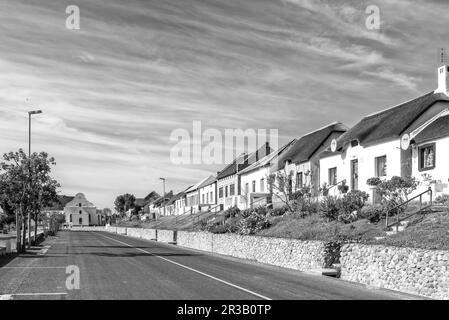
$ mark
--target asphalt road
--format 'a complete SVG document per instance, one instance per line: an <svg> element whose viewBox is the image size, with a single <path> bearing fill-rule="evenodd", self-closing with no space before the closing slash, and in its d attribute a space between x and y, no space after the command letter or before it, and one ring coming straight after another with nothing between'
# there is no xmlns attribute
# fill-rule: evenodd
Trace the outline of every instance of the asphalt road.
<svg viewBox="0 0 449 320"><path fill-rule="evenodd" d="M0 263L0 299L182 299L220 299L224 300L243 299L408 299L416 297L385 290L370 289L365 286L347 282L337 279L306 274L301 272L270 266L233 258L219 256L166 244L138 239L102 232L78 232L62 231L56 237L46 240L42 245L46 247L39 255L33 254L21 255L8 262ZM76 266L79 271L79 289L73 286L73 269L67 270L67 266ZM69 286L65 283L70 276Z"/></svg>

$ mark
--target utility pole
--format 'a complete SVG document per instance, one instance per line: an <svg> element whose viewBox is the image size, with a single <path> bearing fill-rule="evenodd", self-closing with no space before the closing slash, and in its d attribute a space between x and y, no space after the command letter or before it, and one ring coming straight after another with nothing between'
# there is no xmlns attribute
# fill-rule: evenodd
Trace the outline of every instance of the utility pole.
<svg viewBox="0 0 449 320"><path fill-rule="evenodd" d="M165 200L165 178L161 178L159 179L163 181L163 213L164 217L166 215Z"/></svg>
<svg viewBox="0 0 449 320"><path fill-rule="evenodd" d="M40 110L36 110L34 111L30 111L28 112L29 118L29 150L28 154L29 160L28 158L29 166L29 195L28 193L29 199L29 204L31 204L32 179L31 164L31 116L35 114L40 114L43 112ZM28 249L30 249L31 245L31 208L30 206L28 213L28 243ZM35 223L37 223L37 217L36 219ZM33 236L36 237L36 235Z"/></svg>

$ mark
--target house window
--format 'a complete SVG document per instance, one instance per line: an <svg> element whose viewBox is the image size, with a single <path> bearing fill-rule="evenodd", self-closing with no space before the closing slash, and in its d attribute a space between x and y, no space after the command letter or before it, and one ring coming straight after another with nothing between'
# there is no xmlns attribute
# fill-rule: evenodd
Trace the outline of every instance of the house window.
<svg viewBox="0 0 449 320"><path fill-rule="evenodd" d="M255 192L256 184L255 180L253 180L252 183L252 192Z"/></svg>
<svg viewBox="0 0 449 320"><path fill-rule="evenodd" d="M79 214L82 214L82 211L80 209Z"/></svg>
<svg viewBox="0 0 449 320"><path fill-rule="evenodd" d="M213 203L213 194L214 193L210 192L210 203Z"/></svg>
<svg viewBox="0 0 449 320"><path fill-rule="evenodd" d="M287 191L290 196L292 193L293 182L292 180L292 176L291 174L288 176Z"/></svg>
<svg viewBox="0 0 449 320"><path fill-rule="evenodd" d="M72 222L72 214L70 214L69 218L69 222Z"/></svg>
<svg viewBox="0 0 449 320"><path fill-rule="evenodd" d="M246 183L245 186L245 194L248 194L249 192L249 183Z"/></svg>
<svg viewBox="0 0 449 320"><path fill-rule="evenodd" d="M223 187L220 187L219 190L219 198L223 198Z"/></svg>
<svg viewBox="0 0 449 320"><path fill-rule="evenodd" d="M236 185L232 184L230 186L230 196L233 196L235 193L235 186Z"/></svg>
<svg viewBox="0 0 449 320"><path fill-rule="evenodd" d="M376 157L375 160L375 173L376 177L383 177L387 175L386 171L387 169L387 167L386 156L382 156L380 157Z"/></svg>
<svg viewBox="0 0 449 320"><path fill-rule="evenodd" d="M302 172L298 172L296 175L296 188L298 189L302 188L303 184L303 174Z"/></svg>
<svg viewBox="0 0 449 320"><path fill-rule="evenodd" d="M435 143L430 144L424 145L418 148L419 162L419 171L421 171L430 170L435 168Z"/></svg>
<svg viewBox="0 0 449 320"><path fill-rule="evenodd" d="M202 203L205 203L205 196L203 193L202 198Z"/></svg>
<svg viewBox="0 0 449 320"><path fill-rule="evenodd" d="M261 178L260 181L260 192L264 192L264 178Z"/></svg>
<svg viewBox="0 0 449 320"><path fill-rule="evenodd" d="M225 186L225 197L228 197L228 186Z"/></svg>
<svg viewBox="0 0 449 320"><path fill-rule="evenodd" d="M81 205L83 204L79 203L79 207L83 206Z"/></svg>
<svg viewBox="0 0 449 320"><path fill-rule="evenodd" d="M337 184L337 168L335 167L328 169L328 184L332 186Z"/></svg>
<svg viewBox="0 0 449 320"><path fill-rule="evenodd" d="M79 221L79 225L82 225L82 218L80 216Z"/></svg>

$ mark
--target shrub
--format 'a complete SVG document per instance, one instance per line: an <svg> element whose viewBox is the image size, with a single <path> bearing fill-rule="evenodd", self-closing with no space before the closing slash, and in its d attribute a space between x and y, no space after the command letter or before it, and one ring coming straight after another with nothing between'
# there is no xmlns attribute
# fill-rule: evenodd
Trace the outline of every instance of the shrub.
<svg viewBox="0 0 449 320"><path fill-rule="evenodd" d="M385 216L385 209L382 205L378 204L374 205L367 205L362 208L360 212L360 217L363 218L368 219L370 222L375 223Z"/></svg>
<svg viewBox="0 0 449 320"><path fill-rule="evenodd" d="M358 214L368 199L369 195L365 192L357 190L351 190L350 192L344 195L340 202L340 209L339 213L338 220L345 223L349 223L358 220Z"/></svg>
<svg viewBox="0 0 449 320"><path fill-rule="evenodd" d="M240 216L244 218L246 218L250 216L254 211L253 209L245 209L240 211Z"/></svg>
<svg viewBox="0 0 449 320"><path fill-rule="evenodd" d="M294 212L300 216L301 217L312 214L318 212L319 203L315 201L312 197L303 197L294 201L293 206Z"/></svg>
<svg viewBox="0 0 449 320"><path fill-rule="evenodd" d="M320 209L322 216L328 220L328 221L332 221L337 219L339 214L341 204L341 200L334 196L326 196L321 200L320 205Z"/></svg>
<svg viewBox="0 0 449 320"><path fill-rule="evenodd" d="M449 194L442 194L435 198L435 203L440 204L447 206L449 206Z"/></svg>
<svg viewBox="0 0 449 320"><path fill-rule="evenodd" d="M287 206L283 206L281 207L275 208L269 211L269 214L272 216L281 216L283 215L289 210Z"/></svg>
<svg viewBox="0 0 449 320"><path fill-rule="evenodd" d="M209 226L206 230L212 233L219 234L227 233L228 231L227 225L223 224L215 224L210 226Z"/></svg>
<svg viewBox="0 0 449 320"><path fill-rule="evenodd" d="M228 232L233 233L237 233L239 228L238 225L240 219L236 217L232 218L231 218L227 220L226 220L225 224L227 231Z"/></svg>
<svg viewBox="0 0 449 320"><path fill-rule="evenodd" d="M267 215L268 211L266 207L263 206L259 206L255 208L254 207L253 211L256 212L256 213L264 216Z"/></svg>
<svg viewBox="0 0 449 320"><path fill-rule="evenodd" d="M339 187L337 187L340 193L345 194L348 192L349 188L349 186L345 184L347 183L344 181L339 185L337 186Z"/></svg>
<svg viewBox="0 0 449 320"><path fill-rule="evenodd" d="M234 217L240 213L240 209L236 206L235 206L228 208L225 212L225 217L228 218Z"/></svg>
<svg viewBox="0 0 449 320"><path fill-rule="evenodd" d="M238 227L238 233L242 235L252 235L259 231L267 228L270 226L270 222L263 216L254 212L249 216L241 220L240 221Z"/></svg>

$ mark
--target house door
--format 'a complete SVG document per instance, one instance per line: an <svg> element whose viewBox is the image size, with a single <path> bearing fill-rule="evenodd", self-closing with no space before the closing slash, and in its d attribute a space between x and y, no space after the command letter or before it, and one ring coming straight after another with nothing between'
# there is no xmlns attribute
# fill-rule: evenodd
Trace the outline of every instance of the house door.
<svg viewBox="0 0 449 320"><path fill-rule="evenodd" d="M356 159L351 161L351 190L358 190L358 159Z"/></svg>

